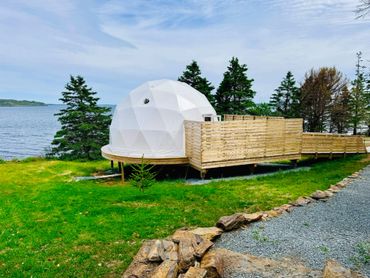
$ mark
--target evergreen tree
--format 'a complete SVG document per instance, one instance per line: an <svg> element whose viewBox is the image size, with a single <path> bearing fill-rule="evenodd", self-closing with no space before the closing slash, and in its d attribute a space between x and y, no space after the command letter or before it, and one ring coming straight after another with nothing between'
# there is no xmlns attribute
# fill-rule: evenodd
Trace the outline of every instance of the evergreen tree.
<svg viewBox="0 0 370 278"><path fill-rule="evenodd" d="M358 130L359 126L366 121L367 115L366 111L368 105L368 100L366 94L366 82L363 70L365 66L362 66L362 52L356 53L357 57L355 79L352 83L352 88L350 96L350 102L349 102L351 113L351 122L353 130L353 134L356 135Z"/></svg>
<svg viewBox="0 0 370 278"><path fill-rule="evenodd" d="M247 77L246 73L248 69L245 64L239 64L238 58L232 57L232 58L226 72L224 73L224 77L216 93L215 99L216 103L216 111L220 114L246 114L249 108L253 107L253 98L256 92L252 90L252 84L254 80Z"/></svg>
<svg viewBox="0 0 370 278"><path fill-rule="evenodd" d="M255 104L248 110L248 114L258 116L273 116L275 115L273 111L272 112L271 107L269 103L257 103L259 104Z"/></svg>
<svg viewBox="0 0 370 278"><path fill-rule="evenodd" d="M211 83L205 78L201 76L201 71L196 61L193 60L192 63L186 66L186 70L183 73L178 79L178 81L184 82L191 86L200 92L204 94L212 105L214 104L214 95L211 93L214 88Z"/></svg>
<svg viewBox="0 0 370 278"><path fill-rule="evenodd" d="M342 91L336 94L333 98L332 103L330 109L330 132L345 133L347 132L349 126L349 122L351 117L350 109L349 105L350 93L346 85L342 90Z"/></svg>
<svg viewBox="0 0 370 278"><path fill-rule="evenodd" d="M272 95L270 100L270 104L273 110L277 116L281 116L290 118L295 117L300 117L299 109L300 99L300 94L299 96L300 91L298 87L296 86L296 82L292 73L289 70L287 74L279 86Z"/></svg>
<svg viewBox="0 0 370 278"><path fill-rule="evenodd" d="M61 124L61 129L55 134L50 155L58 157L62 159L80 159L93 160L101 158L100 149L103 145L107 144L109 139L109 126L112 116L108 114L110 110L109 108L101 107L97 105L99 98L95 97L96 93L92 89L87 86L85 80L80 76L75 77L71 76L70 81L65 87L65 91L63 91L61 101L67 106L59 112L55 114Z"/></svg>
<svg viewBox="0 0 370 278"><path fill-rule="evenodd" d="M365 96L366 104L366 119L365 119L367 127L368 127L367 134L367 136L370 136L370 72L367 77L367 84Z"/></svg>

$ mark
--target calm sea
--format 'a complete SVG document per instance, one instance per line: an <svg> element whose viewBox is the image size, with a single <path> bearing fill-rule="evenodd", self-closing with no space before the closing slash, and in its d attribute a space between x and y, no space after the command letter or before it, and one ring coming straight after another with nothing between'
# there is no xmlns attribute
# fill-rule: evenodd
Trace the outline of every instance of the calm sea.
<svg viewBox="0 0 370 278"><path fill-rule="evenodd" d="M31 107L0 107L0 158L6 159L23 158L33 156L40 156L45 154L45 150L49 147L55 133L61 127L54 114L56 113L64 106L60 105L47 105L49 106Z"/></svg>
<svg viewBox="0 0 370 278"><path fill-rule="evenodd" d="M7 160L17 158L24 158L34 156L41 156L45 154L45 150L50 147L51 142L56 132L61 127L54 114L57 113L64 105L47 105L49 106L31 107L0 107L0 158Z"/></svg>

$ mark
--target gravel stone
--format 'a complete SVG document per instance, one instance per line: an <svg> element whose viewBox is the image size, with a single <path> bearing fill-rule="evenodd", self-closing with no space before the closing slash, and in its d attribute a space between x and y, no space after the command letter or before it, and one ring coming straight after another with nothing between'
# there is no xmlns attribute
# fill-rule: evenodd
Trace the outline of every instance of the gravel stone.
<svg viewBox="0 0 370 278"><path fill-rule="evenodd" d="M245 229L241 229L223 234L216 242L215 247L224 248L236 252L278 259L285 257L297 259L312 269L323 269L326 260L334 259L346 267L358 270L363 274L370 277L370 263L360 265L355 263L355 258L359 257L357 245L366 242L370 242L370 165L361 172L359 178L353 180L349 186L343 189L325 202L318 201L304 206L294 208L292 212L284 214L265 222L257 222L250 225ZM248 277L241 274L233 273L232 277Z"/></svg>

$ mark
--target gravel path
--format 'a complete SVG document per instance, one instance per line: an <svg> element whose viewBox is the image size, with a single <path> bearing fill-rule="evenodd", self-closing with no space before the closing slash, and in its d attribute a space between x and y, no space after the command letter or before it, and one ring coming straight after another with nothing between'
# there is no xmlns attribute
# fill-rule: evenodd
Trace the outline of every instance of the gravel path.
<svg viewBox="0 0 370 278"><path fill-rule="evenodd" d="M337 193L326 202L317 202L301 207L296 208L291 212L265 222L258 222L245 229L223 234L221 238L215 243L217 247L228 249L232 251L277 259L284 257L291 257L299 260L309 267L316 269L322 269L326 260L331 257L345 266L356 269L370 277L370 261L363 264L364 257L359 250L359 246L370 245L370 165L361 172L360 177L352 182L349 186ZM239 276L232 277L244 277L243 275Z"/></svg>

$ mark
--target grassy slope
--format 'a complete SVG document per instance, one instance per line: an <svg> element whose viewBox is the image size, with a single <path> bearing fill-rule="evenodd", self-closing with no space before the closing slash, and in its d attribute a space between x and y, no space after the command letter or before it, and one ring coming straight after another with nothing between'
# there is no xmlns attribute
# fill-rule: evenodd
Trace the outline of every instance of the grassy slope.
<svg viewBox="0 0 370 278"><path fill-rule="evenodd" d="M130 262L140 245L142 239L168 236L177 228L184 226L204 226L213 225L220 216L243 210L251 211L266 210L295 199L301 195L306 195L317 189L324 189L351 173L361 168L367 163L360 157L351 157L346 159L318 163L308 172L279 173L273 176L245 181L233 181L214 183L201 186L193 186L185 185L179 181L159 182L143 194L127 185L122 185L117 182L99 182L93 181L71 182L71 176L87 175L94 171L108 167L109 162L67 162L39 160L24 162L9 162L0 164L0 276L73 276L101 276L109 274L118 276Z"/></svg>

